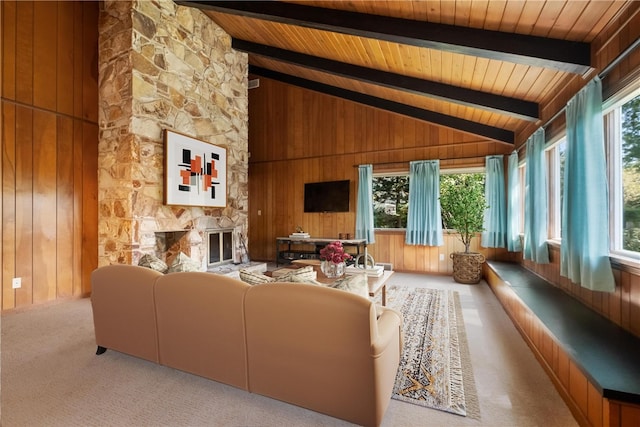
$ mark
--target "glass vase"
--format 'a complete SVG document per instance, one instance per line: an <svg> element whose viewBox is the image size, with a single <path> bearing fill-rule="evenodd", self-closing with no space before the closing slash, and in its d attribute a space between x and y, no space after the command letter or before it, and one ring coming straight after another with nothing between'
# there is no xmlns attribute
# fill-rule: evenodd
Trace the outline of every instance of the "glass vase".
<svg viewBox="0 0 640 427"><path fill-rule="evenodd" d="M334 263L330 261L324 261L324 259L321 263L321 270L324 275L328 278L337 278L343 276L345 272L345 262L338 263Z"/></svg>

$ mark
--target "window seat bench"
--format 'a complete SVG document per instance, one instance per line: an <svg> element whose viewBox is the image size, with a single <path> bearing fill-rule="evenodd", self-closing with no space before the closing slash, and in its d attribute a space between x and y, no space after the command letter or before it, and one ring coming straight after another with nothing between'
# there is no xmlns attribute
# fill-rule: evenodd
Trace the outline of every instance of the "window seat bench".
<svg viewBox="0 0 640 427"><path fill-rule="evenodd" d="M640 425L640 339L586 306L562 290L519 264L505 262L487 261L484 266L484 277L533 352L549 375L580 425L625 427Z"/></svg>

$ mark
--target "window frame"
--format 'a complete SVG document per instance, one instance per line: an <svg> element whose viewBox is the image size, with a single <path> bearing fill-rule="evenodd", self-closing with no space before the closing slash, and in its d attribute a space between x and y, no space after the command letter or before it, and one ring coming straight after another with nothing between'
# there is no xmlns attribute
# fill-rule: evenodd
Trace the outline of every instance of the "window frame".
<svg viewBox="0 0 640 427"><path fill-rule="evenodd" d="M545 159L547 167L548 183L547 181L548 191L548 219L547 240L561 242L562 204L561 196L562 194L562 176L563 171L560 170L560 157L559 150L561 145L565 144L566 151L566 132L553 139L545 148Z"/></svg>
<svg viewBox="0 0 640 427"><path fill-rule="evenodd" d="M525 209L526 182L526 169L527 165L524 159L519 162L518 166L519 188L520 195L519 202L519 229L518 231L522 238L524 235Z"/></svg>
<svg viewBox="0 0 640 427"><path fill-rule="evenodd" d="M373 180L379 177L387 177L406 176L408 183L409 171L407 170L401 170L403 171L373 172L372 176ZM376 227L374 222L374 233L380 231L405 231L407 227L403 228L394 228Z"/></svg>
<svg viewBox="0 0 640 427"><path fill-rule="evenodd" d="M609 184L609 215L610 255L620 260L626 260L637 266L640 261L640 252L623 249L624 239L623 233L624 227L623 221L624 199L622 176L622 118L621 109L624 104L633 99L640 96L640 77L623 89L606 100L603 104L603 122L605 137L605 149L607 165L607 176Z"/></svg>

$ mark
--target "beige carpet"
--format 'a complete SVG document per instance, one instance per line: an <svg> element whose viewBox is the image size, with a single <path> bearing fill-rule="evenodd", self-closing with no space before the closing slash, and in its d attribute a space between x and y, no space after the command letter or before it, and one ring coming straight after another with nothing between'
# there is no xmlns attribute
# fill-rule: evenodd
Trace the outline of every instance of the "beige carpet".
<svg viewBox="0 0 640 427"><path fill-rule="evenodd" d="M458 292L434 289L401 287L393 286L388 291L388 305L401 313L404 320L403 327L404 341L403 350L394 388L393 398L399 400L460 415L478 417L477 399L459 299Z"/></svg>
<svg viewBox="0 0 640 427"><path fill-rule="evenodd" d="M304 409L112 351L96 357L90 303L87 299L71 301L18 313L5 313L2 318L1 355L2 427L113 426L131 427L154 426L348 426L346 422ZM480 418L464 417L391 399L382 427L478 426L559 427L576 426L575 421L539 365L486 285L456 285L450 277L397 273L390 278L390 285L437 288L459 292L480 408Z"/></svg>

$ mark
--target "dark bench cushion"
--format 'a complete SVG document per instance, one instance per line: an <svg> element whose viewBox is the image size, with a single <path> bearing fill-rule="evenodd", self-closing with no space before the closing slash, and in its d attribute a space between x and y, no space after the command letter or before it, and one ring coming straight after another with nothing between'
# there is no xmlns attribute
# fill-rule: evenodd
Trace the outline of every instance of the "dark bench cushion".
<svg viewBox="0 0 640 427"><path fill-rule="evenodd" d="M546 327L553 335L557 342L593 383L604 397L625 402L640 403L640 339L586 306L549 282L518 264L492 261L487 261L490 268L503 280Z"/></svg>

